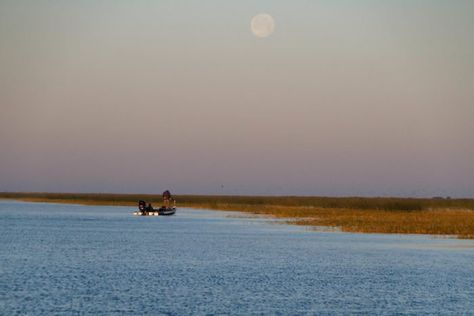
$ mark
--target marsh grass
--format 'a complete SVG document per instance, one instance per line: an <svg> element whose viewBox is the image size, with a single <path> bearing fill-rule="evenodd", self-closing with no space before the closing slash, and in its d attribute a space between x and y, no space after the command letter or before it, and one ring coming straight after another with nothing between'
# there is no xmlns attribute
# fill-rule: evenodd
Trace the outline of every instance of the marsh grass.
<svg viewBox="0 0 474 316"><path fill-rule="evenodd" d="M301 225L335 227L346 232L420 234L447 235L454 235L460 238L467 238L474 239L474 199L425 199L403 198L321 197L307 197L285 196L281 197L255 196L213 196L180 195L176 197L179 206L243 212L254 214L268 215L280 218L288 218L291 223ZM161 205L161 195L115 194L83 194L61 193L0 193L0 198L20 199L26 201L68 203L92 205L124 205L135 206L137 201L142 199L155 205Z"/></svg>

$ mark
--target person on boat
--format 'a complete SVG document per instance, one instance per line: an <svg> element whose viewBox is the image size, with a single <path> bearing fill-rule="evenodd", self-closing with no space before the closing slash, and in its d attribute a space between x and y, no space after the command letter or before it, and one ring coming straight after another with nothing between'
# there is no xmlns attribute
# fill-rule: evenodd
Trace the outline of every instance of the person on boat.
<svg viewBox="0 0 474 316"><path fill-rule="evenodd" d="M152 210L153 212L153 208L150 202L149 204L148 202L147 211L151 212Z"/></svg>
<svg viewBox="0 0 474 316"><path fill-rule="evenodd" d="M139 210L142 214L146 211L146 202L142 200L140 200L138 204Z"/></svg>
<svg viewBox="0 0 474 316"><path fill-rule="evenodd" d="M162 195L163 197L164 206L167 208L170 208L170 203L172 198L171 194L169 190L165 190L167 191L164 191Z"/></svg>

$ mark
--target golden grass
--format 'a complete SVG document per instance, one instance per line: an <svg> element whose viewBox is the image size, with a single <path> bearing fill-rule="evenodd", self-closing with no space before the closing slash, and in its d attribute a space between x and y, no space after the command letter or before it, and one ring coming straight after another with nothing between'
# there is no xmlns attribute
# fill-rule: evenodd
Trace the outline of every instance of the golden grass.
<svg viewBox="0 0 474 316"><path fill-rule="evenodd" d="M181 195L176 197L179 206L219 210L236 211L273 216L281 218L288 218L288 222L299 225L334 227L346 232L416 234L453 235L463 238L474 239L474 199L421 199L399 198L363 198L357 197L343 198L321 197L261 197L239 196L201 196ZM143 199L155 205L161 205L161 196L157 195L97 194L45 193L0 193L0 198L8 198L36 202L70 203L92 205L120 205L135 206L138 199Z"/></svg>
<svg viewBox="0 0 474 316"><path fill-rule="evenodd" d="M271 215L280 218L289 218L289 223L300 225L315 226L335 227L345 232L414 234L449 235L453 235L465 239L474 239L474 211L467 209L444 209L407 211L385 210L366 210L311 207L292 207L273 205L258 206L252 205L220 204L216 205L209 204L207 205L192 205L193 207L245 212L255 214Z"/></svg>
<svg viewBox="0 0 474 316"><path fill-rule="evenodd" d="M138 202L134 201L125 201L103 200L99 200L87 199L83 200L78 198L66 199L55 198L53 199L48 199L36 197L26 197L17 199L26 202L34 202L41 203L39 202L48 203L73 204L84 205L91 205L114 206L136 206Z"/></svg>
<svg viewBox="0 0 474 316"><path fill-rule="evenodd" d="M454 235L460 238L470 239L474 239L474 212L466 210L457 210L449 211L443 210L410 212L404 211L399 212L391 211L379 211L375 210L371 211L337 210L325 210L318 212L315 218L301 220L296 222L297 224L306 225L340 227L341 231L350 232L379 233L418 234L447 235Z"/></svg>

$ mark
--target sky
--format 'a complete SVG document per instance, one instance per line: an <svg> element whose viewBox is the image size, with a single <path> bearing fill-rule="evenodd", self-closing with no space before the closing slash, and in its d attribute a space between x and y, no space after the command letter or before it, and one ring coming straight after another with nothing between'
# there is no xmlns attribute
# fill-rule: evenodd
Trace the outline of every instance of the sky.
<svg viewBox="0 0 474 316"><path fill-rule="evenodd" d="M353 196L474 197L474 0L336 0L254 1L96 0L92 1L0 0L0 191L153 193L159 193L166 189L183 194L229 194ZM250 20L258 13L269 13L276 22L274 33L265 38L257 38L250 30Z"/></svg>

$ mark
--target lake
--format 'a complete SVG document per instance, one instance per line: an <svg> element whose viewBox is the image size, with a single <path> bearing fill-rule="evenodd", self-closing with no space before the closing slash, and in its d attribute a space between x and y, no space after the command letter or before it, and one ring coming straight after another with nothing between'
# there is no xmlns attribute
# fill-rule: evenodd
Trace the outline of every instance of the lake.
<svg viewBox="0 0 474 316"><path fill-rule="evenodd" d="M180 208L174 217L133 217L133 207L88 206L0 201L0 315L130 314L173 315L230 314L245 315L356 314L474 314L474 241L414 235L356 234L332 232L317 232L304 227L286 225L262 218L248 218L232 213Z"/></svg>

